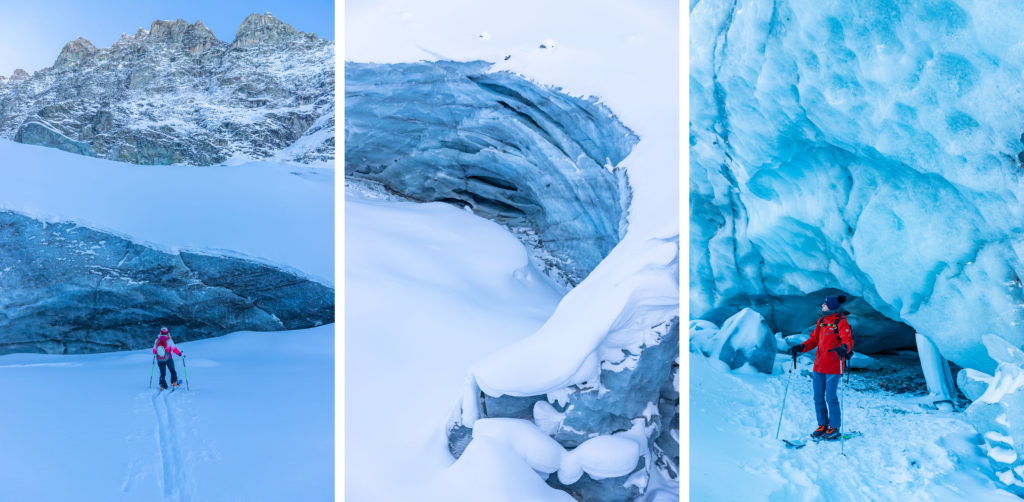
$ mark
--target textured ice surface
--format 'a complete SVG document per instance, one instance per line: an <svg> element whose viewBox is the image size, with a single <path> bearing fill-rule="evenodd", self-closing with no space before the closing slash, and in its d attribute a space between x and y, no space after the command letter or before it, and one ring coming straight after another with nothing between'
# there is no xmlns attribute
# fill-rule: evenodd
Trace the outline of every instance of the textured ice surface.
<svg viewBox="0 0 1024 502"><path fill-rule="evenodd" d="M928 334L944 356L962 366L992 371L995 367L975 333L994 333L1018 345L1024 343L1021 276L1024 271L1024 210L1021 181L1024 158L1024 88L1020 84L1024 53L1019 27L1024 23L1024 12L1012 4L995 5L953 1L860 4L855 8L839 3L800 0L782 3L747 1L732 3L697 1L690 3L691 286L689 294L692 316L699 317L727 298L807 294L830 286L864 299L884 315Z"/></svg>
<svg viewBox="0 0 1024 502"><path fill-rule="evenodd" d="M988 384L984 391L965 411L965 416L984 439L983 448L998 479L1011 491L1019 496L1024 496L1024 440L1024 422L1021 418L1024 414L1024 353L1001 338L991 335L983 335L982 339L991 357L999 363L994 375L990 376L982 374L975 377L961 373L962 380L969 379L974 383L964 392L974 394L986 379Z"/></svg>
<svg viewBox="0 0 1024 502"><path fill-rule="evenodd" d="M608 109L593 100L575 98L507 72L488 72L489 62L443 62L378 65L346 62L345 167L346 178L369 179L413 200L447 202L519 230L531 245L544 251L549 273L572 285L578 284L617 243L625 230L624 210L629 197L623 172L614 169L638 140Z"/></svg>
<svg viewBox="0 0 1024 502"><path fill-rule="evenodd" d="M178 342L223 335L235 331L271 331L306 328L334 322L334 289L276 268L248 260L183 251L171 254L118 236L69 223L48 224L10 211L0 211L0 330L0 354L15 352L78 353L151 348L157 326L169 326Z"/></svg>

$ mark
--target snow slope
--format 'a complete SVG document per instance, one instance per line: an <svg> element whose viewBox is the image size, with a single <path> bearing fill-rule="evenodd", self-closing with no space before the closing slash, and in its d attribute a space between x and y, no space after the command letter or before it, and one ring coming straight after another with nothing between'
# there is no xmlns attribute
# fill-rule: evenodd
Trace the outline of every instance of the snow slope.
<svg viewBox="0 0 1024 502"><path fill-rule="evenodd" d="M979 447L978 436L960 413L924 410L913 398L881 391L873 384L870 375L850 374L849 386L844 389L844 429L864 432L864 436L841 443L811 441L802 449L787 449L781 440L774 440L787 380L791 378L779 437L804 439L816 427L810 377L800 373L810 368L811 358L801 358L800 372L787 374L792 367L785 355L778 359L775 375L732 373L722 362L690 353L690 500L722 501L733 500L814 501L883 500L947 501L952 500L1020 500L994 484L994 475Z"/></svg>
<svg viewBox="0 0 1024 502"><path fill-rule="evenodd" d="M149 350L85 355L10 354L0 357L0 402L6 403L0 417L0 483L3 500L61 501L65 500L150 501L230 501L333 500L334 420L333 416L334 324L306 330L268 333L241 332L217 338L178 344L187 365L190 390L157 393L158 369L151 388L147 387L152 356ZM179 378L184 380L182 360L175 360Z"/></svg>
<svg viewBox="0 0 1024 502"><path fill-rule="evenodd" d="M553 311L559 299L556 287L529 265L526 250L509 232L496 224L442 203L421 204L367 198L350 189L346 195L346 362L346 445L346 501L458 500L564 500L564 493L549 488L509 447L499 443L480 446L473 451L478 462L450 471L444 471L453 461L447 451L443 427L457 400L472 362L535 331Z"/></svg>
<svg viewBox="0 0 1024 502"><path fill-rule="evenodd" d="M204 250L244 257L289 270L331 286L334 280L334 170L256 161L232 166L140 166L76 155L54 149L0 140L0 207L46 221L70 221L99 230L108 231L163 250Z"/></svg>

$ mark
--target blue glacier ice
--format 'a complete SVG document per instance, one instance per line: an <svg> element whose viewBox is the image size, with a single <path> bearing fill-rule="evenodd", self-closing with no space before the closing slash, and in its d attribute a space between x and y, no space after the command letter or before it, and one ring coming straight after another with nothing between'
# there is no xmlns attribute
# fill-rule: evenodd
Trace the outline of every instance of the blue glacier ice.
<svg viewBox="0 0 1024 502"><path fill-rule="evenodd" d="M488 72L490 62L439 62L427 63L378 64L346 62L345 178L373 181L412 200L448 202L509 226L540 252L547 272L569 285L577 285L618 242L625 230L625 210L629 195L624 174L616 167L639 139L606 108L593 99L576 98L507 72Z"/></svg>
<svg viewBox="0 0 1024 502"><path fill-rule="evenodd" d="M964 377L973 380L971 394L984 389L980 395L975 395L974 401L965 411L966 418L975 428L984 442L982 447L999 481L1018 496L1024 496L1024 440L1024 423L1021 419L1024 413L1024 352L996 335L982 335L983 341L991 357L999 363L993 375L979 374Z"/></svg>
<svg viewBox="0 0 1024 502"><path fill-rule="evenodd" d="M240 258L184 251L168 252L131 241L123 237L71 223L48 223L11 211L0 211L0 326L0 354L23 352L70 354L151 348L156 327L169 326L178 341L196 340L245 330L266 331L309 328L334 322L334 289L275 267Z"/></svg>
<svg viewBox="0 0 1024 502"><path fill-rule="evenodd" d="M943 357L963 367L992 372L997 365L986 352L980 335L990 333L1019 346L1024 343L1024 205L1021 201L1024 172L1024 89L1019 82L1024 66L1024 13L1014 4L991 5L965 1L828 3L805 0L722 3L698 0L690 3L690 163L691 217L690 316L700 318L727 302L751 305L760 298L799 298L830 287L862 300L892 321L904 323L933 342Z"/></svg>

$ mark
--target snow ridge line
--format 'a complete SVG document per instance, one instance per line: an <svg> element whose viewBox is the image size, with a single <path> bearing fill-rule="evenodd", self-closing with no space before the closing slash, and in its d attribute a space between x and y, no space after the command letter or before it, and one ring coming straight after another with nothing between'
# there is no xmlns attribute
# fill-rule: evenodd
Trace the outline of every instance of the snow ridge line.
<svg viewBox="0 0 1024 502"><path fill-rule="evenodd" d="M181 457L177 442L174 436L175 430L171 410L167 403L168 392L161 392L153 396L154 411L157 418L157 433L158 447L161 458L161 483L163 500L171 502L187 502L192 498L184 492L186 478L180 462Z"/></svg>

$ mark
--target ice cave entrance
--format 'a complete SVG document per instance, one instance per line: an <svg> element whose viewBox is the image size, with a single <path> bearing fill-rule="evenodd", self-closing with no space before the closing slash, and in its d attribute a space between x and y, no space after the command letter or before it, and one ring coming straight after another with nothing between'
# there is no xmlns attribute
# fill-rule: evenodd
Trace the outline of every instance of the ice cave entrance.
<svg viewBox="0 0 1024 502"><path fill-rule="evenodd" d="M824 289L804 295L737 295L720 302L718 307L699 318L722 327L726 320L747 307L761 315L775 337L779 351L805 340L810 335L821 312L820 307L823 298L830 295L845 295L850 299L842 305L855 336L855 352L859 354L851 364L850 371L867 390L877 390L910 395L924 407L961 410L970 403L954 384L953 376L958 374L960 367L944 358L931 340L908 324L889 318L863 299L838 289Z"/></svg>

